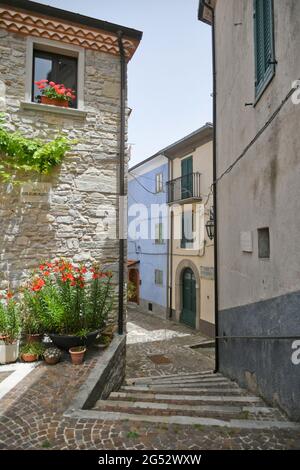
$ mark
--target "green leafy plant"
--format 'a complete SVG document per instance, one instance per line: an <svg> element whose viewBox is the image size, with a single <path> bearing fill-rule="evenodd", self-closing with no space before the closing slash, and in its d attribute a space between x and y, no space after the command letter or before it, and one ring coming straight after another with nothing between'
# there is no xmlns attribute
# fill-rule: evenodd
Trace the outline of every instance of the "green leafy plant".
<svg viewBox="0 0 300 470"><path fill-rule="evenodd" d="M136 296L137 291L136 286L132 281L129 281L127 285L127 295L128 301L129 301L135 298Z"/></svg>
<svg viewBox="0 0 300 470"><path fill-rule="evenodd" d="M77 352L79 353L80 352L84 352L86 351L86 347L84 346L78 346L70 348L70 351L77 353Z"/></svg>
<svg viewBox="0 0 300 470"><path fill-rule="evenodd" d="M39 324L43 332L79 336L83 338L90 332L97 331L104 327L108 314L114 303L114 289L111 281L112 277L110 272L101 271L98 265L89 270L86 266L74 266L69 260L58 260L54 263L46 263L39 266L39 273L34 274L25 287L22 301L28 306L32 306L32 312L36 312Z"/></svg>
<svg viewBox="0 0 300 470"><path fill-rule="evenodd" d="M139 433L135 431L130 431L127 433L127 437L130 438L134 439L139 437Z"/></svg>
<svg viewBox="0 0 300 470"><path fill-rule="evenodd" d="M14 174L19 171L26 172L34 172L40 174L49 174L53 168L61 163L66 153L71 147L71 141L65 137L59 136L53 140L46 143L39 139L26 138L18 132L9 132L3 125L3 115L0 115L0 182L19 182L14 178Z"/></svg>
<svg viewBox="0 0 300 470"><path fill-rule="evenodd" d="M24 292L22 306L22 331L26 334L32 335L35 334L41 334L45 333L42 321L42 313L43 305L41 297L38 292L35 292L25 288Z"/></svg>
<svg viewBox="0 0 300 470"><path fill-rule="evenodd" d="M5 295L0 298L0 339L7 344L11 344L15 342L18 338L20 334L21 328L21 323L20 310L19 306L16 301L12 297L12 292L6 292Z"/></svg>
<svg viewBox="0 0 300 470"><path fill-rule="evenodd" d="M30 354L35 355L39 357L43 356L45 350L45 346L44 345L40 343L36 343L32 342L33 343L27 343L21 347L20 352L21 357L24 354Z"/></svg>

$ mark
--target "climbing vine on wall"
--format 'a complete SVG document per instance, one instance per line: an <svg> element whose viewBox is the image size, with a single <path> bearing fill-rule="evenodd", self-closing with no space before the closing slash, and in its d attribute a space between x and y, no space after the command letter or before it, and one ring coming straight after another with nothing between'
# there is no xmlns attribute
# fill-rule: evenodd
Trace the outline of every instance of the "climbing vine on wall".
<svg viewBox="0 0 300 470"><path fill-rule="evenodd" d="M41 139L27 138L18 132L10 132L4 126L4 119L0 114L0 182L17 182L15 176L15 172L35 172L41 174L49 174L53 168L61 163L67 151L70 150L72 142L65 137L59 136L53 140L48 142L43 142Z"/></svg>

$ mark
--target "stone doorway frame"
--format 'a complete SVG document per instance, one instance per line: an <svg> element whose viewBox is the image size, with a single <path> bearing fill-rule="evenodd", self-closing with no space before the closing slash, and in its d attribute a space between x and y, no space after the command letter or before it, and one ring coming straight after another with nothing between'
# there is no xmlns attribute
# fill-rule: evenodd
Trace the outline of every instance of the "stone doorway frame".
<svg viewBox="0 0 300 470"><path fill-rule="evenodd" d="M193 272L196 282L196 314L195 329L199 330L200 325L201 303L200 294L201 296L201 285L199 272L195 264L189 259L185 259L180 262L177 267L175 277L175 318L177 322L180 322L180 317L182 309L182 305L183 301L182 296L182 274L186 268L190 268Z"/></svg>

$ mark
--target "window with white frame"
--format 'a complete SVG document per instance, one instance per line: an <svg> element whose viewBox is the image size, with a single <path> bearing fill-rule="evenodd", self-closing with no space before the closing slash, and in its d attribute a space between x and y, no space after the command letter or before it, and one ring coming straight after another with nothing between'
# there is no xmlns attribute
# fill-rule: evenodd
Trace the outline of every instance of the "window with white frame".
<svg viewBox="0 0 300 470"><path fill-rule="evenodd" d="M155 269L155 284L158 285L163 285L163 271L158 269Z"/></svg>
<svg viewBox="0 0 300 470"><path fill-rule="evenodd" d="M32 89L32 102L40 102L41 95L40 94L36 82L43 80L48 80L48 83L53 83L63 85L74 92L75 99L70 102L70 107L77 108L77 79L78 61L77 57L72 57L61 54L41 50L34 48L33 53L33 66Z"/></svg>
<svg viewBox="0 0 300 470"><path fill-rule="evenodd" d="M66 44L61 44L56 41L49 40L42 38L33 38L29 37L27 40L26 63L26 75L25 102L31 102L40 103L41 99L41 91L35 83L44 80L60 85L64 85L66 89L74 90L75 99L69 103L69 107L74 108L83 109L84 87L85 59L85 51L82 47Z"/></svg>
<svg viewBox="0 0 300 470"><path fill-rule="evenodd" d="M161 173L157 173L155 177L155 189L156 193L163 192L163 174Z"/></svg>

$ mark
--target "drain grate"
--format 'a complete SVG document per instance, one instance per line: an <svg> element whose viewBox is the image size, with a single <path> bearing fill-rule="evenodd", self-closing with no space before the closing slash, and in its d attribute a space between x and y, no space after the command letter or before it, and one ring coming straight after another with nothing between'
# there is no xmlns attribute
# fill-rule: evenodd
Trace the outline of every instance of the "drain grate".
<svg viewBox="0 0 300 470"><path fill-rule="evenodd" d="M163 364L169 364L173 362L166 356L162 355L150 355L149 358L153 363L158 365Z"/></svg>

